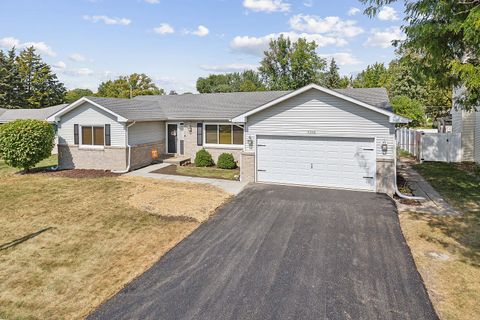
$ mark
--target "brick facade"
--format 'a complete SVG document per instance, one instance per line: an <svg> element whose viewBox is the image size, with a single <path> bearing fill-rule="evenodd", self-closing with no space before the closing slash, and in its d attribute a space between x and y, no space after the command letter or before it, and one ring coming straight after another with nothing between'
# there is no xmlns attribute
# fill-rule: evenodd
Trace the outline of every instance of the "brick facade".
<svg viewBox="0 0 480 320"><path fill-rule="evenodd" d="M254 182L255 180L255 154L252 152L242 152L241 154L240 177L241 181L248 182Z"/></svg>
<svg viewBox="0 0 480 320"><path fill-rule="evenodd" d="M119 147L106 147L100 150L90 149L81 149L77 146L65 145L58 145L58 155L59 167L62 169L88 169L111 170L123 170L126 168L127 156L127 149Z"/></svg>
<svg viewBox="0 0 480 320"><path fill-rule="evenodd" d="M156 149L158 153L158 157L165 153L165 141L157 141L157 142L145 144L136 145L131 147L131 170L146 166L157 160L152 158L152 150Z"/></svg>
<svg viewBox="0 0 480 320"><path fill-rule="evenodd" d="M395 164L393 159L377 159L376 166L376 192L390 194L388 195L393 195L395 192L395 181L394 177L395 169Z"/></svg>

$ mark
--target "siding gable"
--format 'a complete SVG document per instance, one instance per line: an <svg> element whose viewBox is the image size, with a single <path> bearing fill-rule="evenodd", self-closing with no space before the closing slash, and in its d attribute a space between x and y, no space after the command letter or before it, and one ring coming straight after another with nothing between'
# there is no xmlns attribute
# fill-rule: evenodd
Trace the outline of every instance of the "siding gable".
<svg viewBox="0 0 480 320"><path fill-rule="evenodd" d="M377 156L389 158L393 157L394 139L394 125L389 122L389 117L337 97L315 90L311 90L247 117L247 136L253 136L257 134L265 134L311 136L361 137L377 137ZM385 140L389 148L387 155L382 154L381 145Z"/></svg>
<svg viewBox="0 0 480 320"><path fill-rule="evenodd" d="M65 114L61 117L58 129L59 144L64 145L74 145L74 125L77 124L81 126L84 125L101 125L110 124L111 130L111 146L116 147L125 147L125 128L124 124L117 122L116 117L105 111L87 102L86 102Z"/></svg>

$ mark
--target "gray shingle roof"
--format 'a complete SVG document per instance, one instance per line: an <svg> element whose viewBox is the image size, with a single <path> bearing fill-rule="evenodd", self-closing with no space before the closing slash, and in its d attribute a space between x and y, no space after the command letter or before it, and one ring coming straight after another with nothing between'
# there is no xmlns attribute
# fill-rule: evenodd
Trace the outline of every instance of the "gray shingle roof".
<svg viewBox="0 0 480 320"><path fill-rule="evenodd" d="M50 116L54 114L69 104L61 104L55 106L39 109L0 109L0 123L5 123L19 119L27 119L46 120Z"/></svg>
<svg viewBox="0 0 480 320"><path fill-rule="evenodd" d="M132 100L155 102L164 112L168 119L229 119L280 97L288 93L290 91L266 91L264 92L248 92L226 93L194 94L159 96L138 96Z"/></svg>
<svg viewBox="0 0 480 320"><path fill-rule="evenodd" d="M159 104L154 101L146 101L139 99L130 99L110 98L92 97L88 96L87 99L100 105L129 120L141 121L158 120L166 120L167 118L160 104Z"/></svg>
<svg viewBox="0 0 480 320"><path fill-rule="evenodd" d="M379 108L384 109L391 111L391 107L386 89L384 88L348 88L346 89L333 89L337 92L345 95L368 104Z"/></svg>
<svg viewBox="0 0 480 320"><path fill-rule="evenodd" d="M199 119L212 120L216 119L223 120L228 120L267 103L293 91L264 91L262 92L247 92L225 93L170 95L156 96L138 96L133 99L103 98L97 97L85 97L88 99L110 110L114 113L131 121L168 120L192 120ZM387 93L384 88L373 88L355 89L334 89L338 92L366 103L379 108L390 110L390 106Z"/></svg>

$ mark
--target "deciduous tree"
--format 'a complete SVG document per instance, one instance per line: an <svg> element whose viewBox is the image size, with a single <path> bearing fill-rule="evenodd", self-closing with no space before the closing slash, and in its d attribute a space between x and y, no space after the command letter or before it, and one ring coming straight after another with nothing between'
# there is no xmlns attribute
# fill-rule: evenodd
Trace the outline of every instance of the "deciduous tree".
<svg viewBox="0 0 480 320"><path fill-rule="evenodd" d="M133 73L133 74L126 76L121 76L114 80L109 80L100 84L98 89L97 96L103 97L124 98L132 98L136 96L143 95L164 95L165 93L164 89L159 89L152 80L151 78L144 74Z"/></svg>
<svg viewBox="0 0 480 320"><path fill-rule="evenodd" d="M449 90L454 86L463 88L459 101L467 110L480 105L480 0L403 0L405 7L405 23L402 28L406 35L406 40L394 43L401 48L417 55L419 59L418 67L422 69L424 74L435 81L438 88ZM369 6L364 12L372 17L384 6L400 0L359 0Z"/></svg>
<svg viewBox="0 0 480 320"><path fill-rule="evenodd" d="M65 98L65 99L67 103L71 103L83 97L88 96L92 96L93 94L93 92L89 89L85 89L78 88L74 89L67 91Z"/></svg>
<svg viewBox="0 0 480 320"><path fill-rule="evenodd" d="M294 90L309 84L318 82L319 74L324 71L327 62L316 53L317 44L313 41L309 42L305 39L301 38L294 42L282 35L277 39L270 40L269 49L264 52L264 57L259 68L259 71L269 90Z"/></svg>

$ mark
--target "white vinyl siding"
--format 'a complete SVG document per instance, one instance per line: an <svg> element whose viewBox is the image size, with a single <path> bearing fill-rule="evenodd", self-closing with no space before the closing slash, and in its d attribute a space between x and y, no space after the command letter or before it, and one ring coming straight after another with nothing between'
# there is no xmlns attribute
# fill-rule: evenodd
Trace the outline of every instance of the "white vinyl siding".
<svg viewBox="0 0 480 320"><path fill-rule="evenodd" d="M463 117L462 140L462 145L464 161L474 161L474 154L475 132L475 122L476 114L473 112L469 112L463 111Z"/></svg>
<svg viewBox="0 0 480 320"><path fill-rule="evenodd" d="M478 112L475 112L476 116L475 127L474 137L475 143L475 147L474 145L475 152L474 156L475 158L475 162L480 163L480 111L476 111Z"/></svg>
<svg viewBox="0 0 480 320"><path fill-rule="evenodd" d="M316 90L311 90L248 117L246 125L245 138L245 151L252 151L255 146L255 141L253 141L253 148L249 148L249 137L254 140L256 135L312 136L335 137L376 138L376 150L377 158L393 158L394 152L394 125L389 122L389 117L355 104ZM388 152L383 154L382 145L385 141L388 146Z"/></svg>
<svg viewBox="0 0 480 320"><path fill-rule="evenodd" d="M451 112L452 116L452 132L455 133L462 133L462 125L463 121L462 112L461 110L455 110L455 108L453 108Z"/></svg>
<svg viewBox="0 0 480 320"><path fill-rule="evenodd" d="M144 144L156 142L161 141L165 141L165 137L166 131L165 126L165 122L161 121L154 121L152 122L138 122L129 128L129 144L133 146L134 145Z"/></svg>
<svg viewBox="0 0 480 320"><path fill-rule="evenodd" d="M79 124L79 129L84 125L92 126L110 124L111 132L111 147L125 147L125 128L124 124L117 122L116 117L107 112L100 109L89 103L86 102L62 116L59 125L58 130L59 144L74 145L74 124Z"/></svg>

